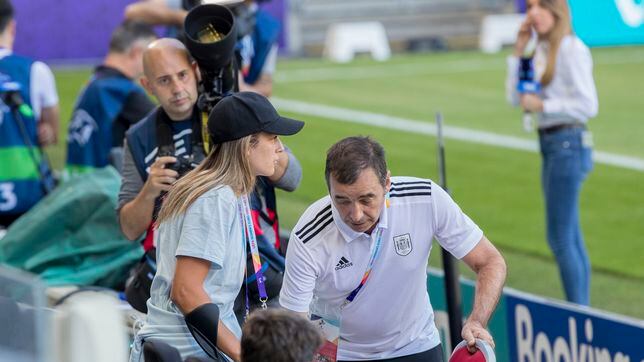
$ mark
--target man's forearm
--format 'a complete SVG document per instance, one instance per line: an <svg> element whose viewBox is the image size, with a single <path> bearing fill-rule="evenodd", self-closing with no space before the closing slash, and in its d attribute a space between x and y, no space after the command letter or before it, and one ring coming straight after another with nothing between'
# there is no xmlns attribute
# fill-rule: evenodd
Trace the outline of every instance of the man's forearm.
<svg viewBox="0 0 644 362"><path fill-rule="evenodd" d="M135 240L145 232L151 222L154 208L154 199L150 200L145 198L144 193L139 193L135 199L129 202L122 207L119 213L119 220L123 234L130 240Z"/></svg>
<svg viewBox="0 0 644 362"><path fill-rule="evenodd" d="M482 326L486 326L499 300L505 280L506 274L506 264L500 255L488 263L478 271L474 303L473 308L468 320L479 322Z"/></svg>

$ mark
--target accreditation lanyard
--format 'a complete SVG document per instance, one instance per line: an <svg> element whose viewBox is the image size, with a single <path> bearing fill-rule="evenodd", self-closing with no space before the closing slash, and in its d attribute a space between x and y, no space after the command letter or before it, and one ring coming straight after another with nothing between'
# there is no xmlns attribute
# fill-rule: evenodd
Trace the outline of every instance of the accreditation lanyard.
<svg viewBox="0 0 644 362"><path fill-rule="evenodd" d="M242 225L242 238L244 246L248 243L250 247L255 274L260 298L261 306L264 310L267 306L266 303L268 299L265 287L265 282L261 268L262 268L258 247L256 235L253 226L248 195L241 195L241 204L238 208Z"/></svg>
<svg viewBox="0 0 644 362"><path fill-rule="evenodd" d="M376 239L370 259L366 270L361 280L359 285L348 295L342 305L343 308L348 304L354 300L357 295L361 290L366 283L370 275L373 268L374 263L378 256L381 247L382 241L383 228L378 228L376 235Z"/></svg>
<svg viewBox="0 0 644 362"><path fill-rule="evenodd" d="M341 307L344 308L348 304L354 300L357 295L366 283L371 274L375 261L379 255L380 249L381 249L383 230L385 228L378 227L375 238L376 239L374 244L367 268L361 280L359 285L347 296ZM389 195L387 193L385 200L385 205L388 209L390 203L389 199Z"/></svg>

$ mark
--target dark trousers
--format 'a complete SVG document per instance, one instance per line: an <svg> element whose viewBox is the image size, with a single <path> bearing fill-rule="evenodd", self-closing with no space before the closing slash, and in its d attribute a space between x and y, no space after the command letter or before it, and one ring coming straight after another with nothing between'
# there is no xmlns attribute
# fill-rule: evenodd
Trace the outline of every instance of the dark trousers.
<svg viewBox="0 0 644 362"><path fill-rule="evenodd" d="M411 355L393 358L389 359L375 360L372 362L443 362L443 354L442 347L439 343L439 345L427 351ZM337 361L340 362L350 362L348 361ZM360 362L366 362L365 360Z"/></svg>

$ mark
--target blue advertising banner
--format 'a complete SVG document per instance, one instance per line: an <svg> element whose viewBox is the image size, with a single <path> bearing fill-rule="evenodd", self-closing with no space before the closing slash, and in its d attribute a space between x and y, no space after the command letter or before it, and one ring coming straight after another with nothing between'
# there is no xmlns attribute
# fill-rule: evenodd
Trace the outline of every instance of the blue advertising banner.
<svg viewBox="0 0 644 362"><path fill-rule="evenodd" d="M558 305L550 301L529 298L506 294L505 299L508 320L510 356L510 360L523 362L544 361L557 361L576 362L589 361L624 362L628 361L637 362L644 360L644 330L641 323L617 317L613 318L603 313L595 313L564 304Z"/></svg>
<svg viewBox="0 0 644 362"><path fill-rule="evenodd" d="M590 308L575 305L516 291L509 288L505 288L488 326L496 345L495 352L497 362L644 362L644 321L620 316ZM450 352L448 317L446 311L444 280L442 272L429 267L428 274L428 291L435 314L435 322L442 339L446 361ZM460 283L464 318L471 312L474 297L475 283L462 278Z"/></svg>
<svg viewBox="0 0 644 362"><path fill-rule="evenodd" d="M569 0L573 25L576 34L589 46L603 46L637 44L644 44L644 1L638 0Z"/></svg>

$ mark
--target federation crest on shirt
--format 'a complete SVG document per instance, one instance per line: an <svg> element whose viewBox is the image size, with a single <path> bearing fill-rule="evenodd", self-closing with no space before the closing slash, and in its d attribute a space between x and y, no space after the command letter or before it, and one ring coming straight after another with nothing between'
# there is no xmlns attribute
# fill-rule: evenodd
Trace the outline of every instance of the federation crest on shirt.
<svg viewBox="0 0 644 362"><path fill-rule="evenodd" d="M393 241L395 250L398 255L405 256L409 254L412 250L412 241L409 233L401 235L394 236Z"/></svg>

